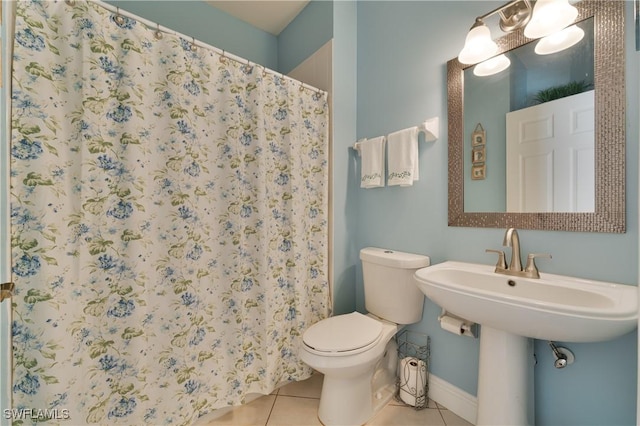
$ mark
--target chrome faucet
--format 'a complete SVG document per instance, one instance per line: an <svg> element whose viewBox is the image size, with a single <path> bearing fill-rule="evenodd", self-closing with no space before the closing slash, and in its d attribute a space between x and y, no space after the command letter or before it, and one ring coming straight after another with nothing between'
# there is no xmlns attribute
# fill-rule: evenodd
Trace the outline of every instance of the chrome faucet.
<svg viewBox="0 0 640 426"><path fill-rule="evenodd" d="M503 251L499 250L486 249L486 252L498 253L498 261L495 268L495 273L530 278L540 278L539 272L535 263L535 257L542 257L551 258L551 255L542 253L532 253L528 255L526 265L524 269L522 268L519 237L516 228L508 228L505 234L502 246L511 247L512 251L509 266L507 269L505 254Z"/></svg>
<svg viewBox="0 0 640 426"><path fill-rule="evenodd" d="M519 237L516 228L510 228L506 231L503 242L503 246L507 247L511 247L512 251L508 271L522 271L522 267L520 251L520 246Z"/></svg>

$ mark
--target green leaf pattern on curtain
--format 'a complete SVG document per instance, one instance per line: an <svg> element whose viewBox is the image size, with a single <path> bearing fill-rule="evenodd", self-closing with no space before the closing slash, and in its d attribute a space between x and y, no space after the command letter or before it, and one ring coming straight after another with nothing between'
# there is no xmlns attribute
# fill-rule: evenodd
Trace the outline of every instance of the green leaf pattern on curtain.
<svg viewBox="0 0 640 426"><path fill-rule="evenodd" d="M11 193L13 277L16 283L13 331L14 359L13 397L15 408L68 409L72 424L190 424L201 415L221 407L242 403L249 393L270 393L278 383L307 378L312 371L297 358L302 331L329 314L328 263L328 110L326 93L317 93L258 67L229 60L206 48L193 49L190 41L168 34L157 41L154 30L132 19L117 17L98 4L76 1L74 6L61 2L20 2L17 8L13 77Z"/></svg>

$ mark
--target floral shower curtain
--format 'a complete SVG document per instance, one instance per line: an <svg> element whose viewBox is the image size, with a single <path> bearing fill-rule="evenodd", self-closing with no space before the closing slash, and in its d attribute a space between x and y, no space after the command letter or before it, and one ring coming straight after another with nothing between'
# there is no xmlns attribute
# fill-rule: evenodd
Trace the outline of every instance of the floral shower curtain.
<svg viewBox="0 0 640 426"><path fill-rule="evenodd" d="M296 357L302 331L329 314L327 270L327 180L328 111L326 94L310 90L255 66L241 64L177 36L157 33L135 20L112 13L95 2L20 2L17 7L13 80L11 192L13 277L16 284L13 331L14 362L13 407L44 410L44 416L58 415L72 423L131 424L190 424L200 415L220 407L241 403L248 393L270 393L279 382L304 379L312 372Z"/></svg>

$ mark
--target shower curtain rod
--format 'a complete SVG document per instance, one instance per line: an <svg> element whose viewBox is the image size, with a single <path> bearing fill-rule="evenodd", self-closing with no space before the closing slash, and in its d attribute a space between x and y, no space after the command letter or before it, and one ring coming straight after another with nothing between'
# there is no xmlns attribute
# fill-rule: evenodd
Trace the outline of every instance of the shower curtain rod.
<svg viewBox="0 0 640 426"><path fill-rule="evenodd" d="M192 45L211 50L222 58L226 58L245 65L261 67L263 71L280 77L284 79L300 85L301 89L307 89L322 94L326 94L327 92L287 76L282 73L269 69L264 66L230 53L224 50L203 42L174 30L163 26L155 22L146 19L113 5L104 2L100 0L92 0L90 1L116 14L124 16L135 20L141 23L150 29L155 29L159 31L177 36L186 40L191 40ZM76 0L65 0L68 4L73 5Z"/></svg>

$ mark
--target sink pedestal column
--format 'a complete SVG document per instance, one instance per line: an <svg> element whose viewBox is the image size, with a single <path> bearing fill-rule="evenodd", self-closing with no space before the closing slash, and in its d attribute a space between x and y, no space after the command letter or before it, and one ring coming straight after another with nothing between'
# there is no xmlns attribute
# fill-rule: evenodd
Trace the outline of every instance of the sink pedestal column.
<svg viewBox="0 0 640 426"><path fill-rule="evenodd" d="M535 362L533 354L533 343L531 339L481 325L479 363L477 425L534 425L533 383L533 369Z"/></svg>

